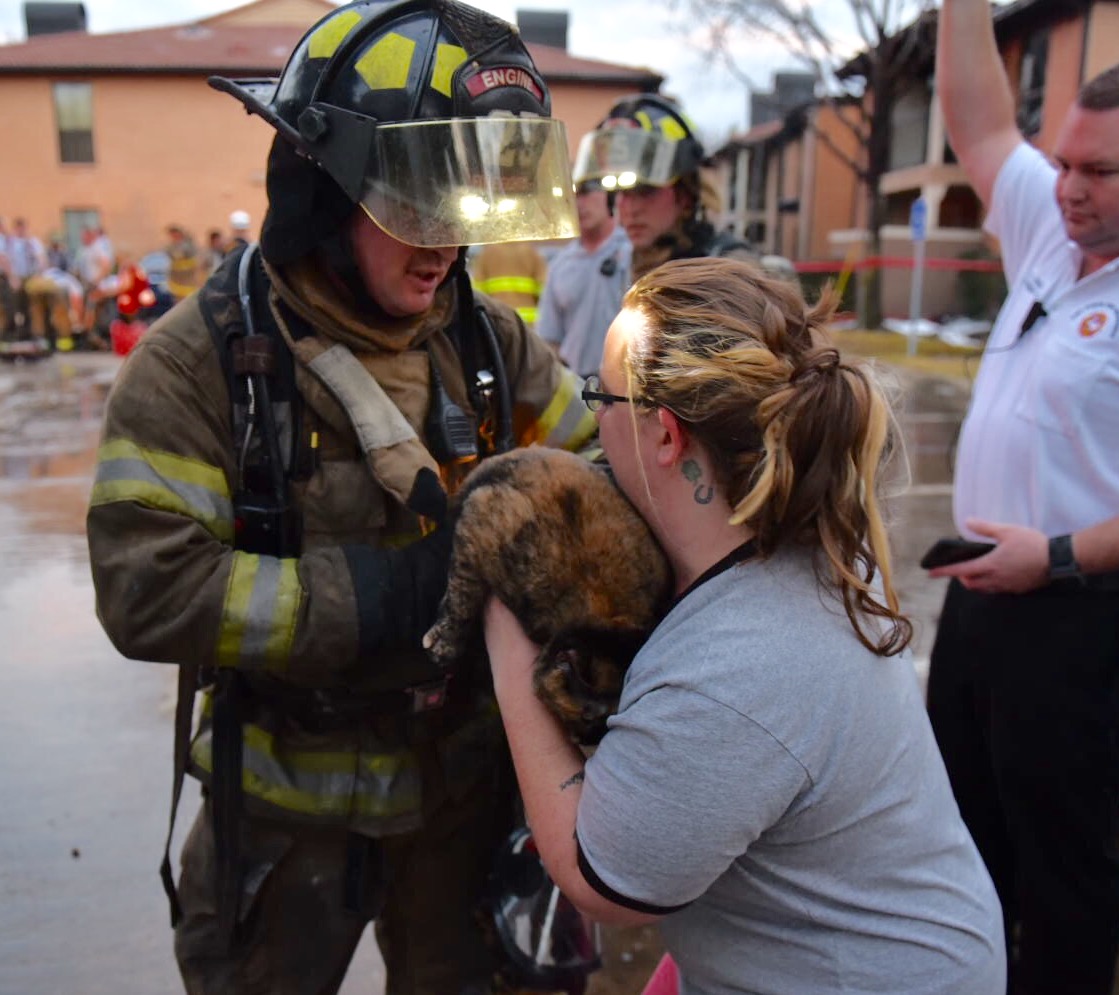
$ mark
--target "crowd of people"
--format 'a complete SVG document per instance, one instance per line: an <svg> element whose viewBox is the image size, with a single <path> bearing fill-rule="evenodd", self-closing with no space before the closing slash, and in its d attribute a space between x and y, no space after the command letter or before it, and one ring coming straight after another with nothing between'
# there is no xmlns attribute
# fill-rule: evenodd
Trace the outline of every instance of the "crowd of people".
<svg viewBox="0 0 1119 995"><path fill-rule="evenodd" d="M80 244L72 253L60 233L52 232L45 243L29 229L26 219L16 216L10 228L0 217L0 344L9 348L22 345L37 350L106 349L108 345L110 323L116 318L131 320L141 313L153 318L196 290L234 248L244 244L252 221L246 211L233 211L228 234L212 229L206 250L199 250L187 229L175 222L166 226L167 243L143 257L115 244L101 225L85 226L80 233Z"/></svg>
<svg viewBox="0 0 1119 995"><path fill-rule="evenodd" d="M182 979L189 994L327 995L338 990L364 927L373 921L391 995L483 995L520 990L582 992L596 959L581 920L658 925L687 994L885 992L909 995L1111 995L1119 937L1119 628L1119 462L1112 434L1119 407L1119 66L1083 86L1048 163L1020 135L986 0L944 0L936 74L952 144L1001 239L1012 289L984 359L959 448L955 505L961 533L993 542L992 552L933 573L952 577L932 663L927 706L908 651L913 631L895 587L881 491L898 444L890 400L873 365L842 355L829 336L835 294L808 302L789 266L713 230L700 141L680 106L655 94L622 97L580 144L573 171L546 84L514 26L456 0L354 1L327 13L296 47L274 93L255 81L210 80L275 130L265 169L268 204L258 243L210 237L205 257L182 226L168 226L169 282L183 297L124 365L109 399L86 526L99 618L125 656L179 665L173 802L191 775L204 797L175 872L168 852L162 869ZM674 575L673 601L629 668L617 711L593 753L578 748L533 690L534 646L507 605L490 599L481 644L449 675L422 651L453 557L451 499L471 468L490 455L533 443L598 454L660 544ZM416 68L392 88L373 84L403 44ZM571 239L543 272L528 243ZM496 270L468 269L468 246L492 246ZM90 250L89 287L110 274ZM531 293L532 301L499 302L501 291ZM13 280L29 280L22 247Z"/></svg>

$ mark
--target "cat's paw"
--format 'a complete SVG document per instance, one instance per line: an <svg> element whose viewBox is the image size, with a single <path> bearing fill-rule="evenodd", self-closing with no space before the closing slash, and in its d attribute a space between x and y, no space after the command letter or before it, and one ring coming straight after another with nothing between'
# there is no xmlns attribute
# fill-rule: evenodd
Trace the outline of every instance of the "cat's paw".
<svg viewBox="0 0 1119 995"><path fill-rule="evenodd" d="M427 631L422 640L422 645L431 660L441 666L448 666L455 658L457 654L455 647L448 638L447 627L441 623L436 623Z"/></svg>

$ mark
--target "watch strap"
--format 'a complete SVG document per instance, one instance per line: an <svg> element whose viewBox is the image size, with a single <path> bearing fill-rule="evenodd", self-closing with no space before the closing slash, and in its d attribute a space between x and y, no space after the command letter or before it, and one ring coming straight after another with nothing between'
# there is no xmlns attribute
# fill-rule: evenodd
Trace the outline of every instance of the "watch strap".
<svg viewBox="0 0 1119 995"><path fill-rule="evenodd" d="M1072 536L1068 534L1062 534L1049 539L1048 549L1049 561L1048 575L1051 580L1064 580L1069 579L1082 580L1083 576L1080 567L1075 558L1072 542Z"/></svg>

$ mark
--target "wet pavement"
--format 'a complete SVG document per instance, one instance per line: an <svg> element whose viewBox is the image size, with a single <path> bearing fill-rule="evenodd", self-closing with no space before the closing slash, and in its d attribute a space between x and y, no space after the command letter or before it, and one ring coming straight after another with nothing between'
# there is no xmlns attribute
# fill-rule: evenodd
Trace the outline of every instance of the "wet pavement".
<svg viewBox="0 0 1119 995"><path fill-rule="evenodd" d="M0 758L0 976L0 995L157 995L181 991L171 949L166 905L157 873L167 828L175 674L170 667L124 660L109 643L96 620L84 535L84 521L104 400L121 361L113 355L89 353L16 364L0 362ZM893 503L894 562L900 597L916 623L915 654L920 667L931 646L945 581L930 581L916 563L922 551L942 534L952 534L950 511L951 452L968 392L966 381L904 375L900 414L913 480ZM590 995L635 995L660 954L654 931L642 929L607 931L606 968L594 978ZM383 990L383 971L368 931L343 988L344 995L376 995ZM179 814L174 852L197 807L197 793L188 782Z"/></svg>

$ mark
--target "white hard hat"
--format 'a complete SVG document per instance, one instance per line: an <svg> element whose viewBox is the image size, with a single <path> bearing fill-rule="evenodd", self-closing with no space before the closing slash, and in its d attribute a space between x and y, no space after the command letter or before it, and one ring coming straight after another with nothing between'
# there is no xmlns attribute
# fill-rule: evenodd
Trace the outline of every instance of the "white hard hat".
<svg viewBox="0 0 1119 995"><path fill-rule="evenodd" d="M251 218L248 212L241 210L234 210L229 217L230 226L235 230L248 230L251 225Z"/></svg>

